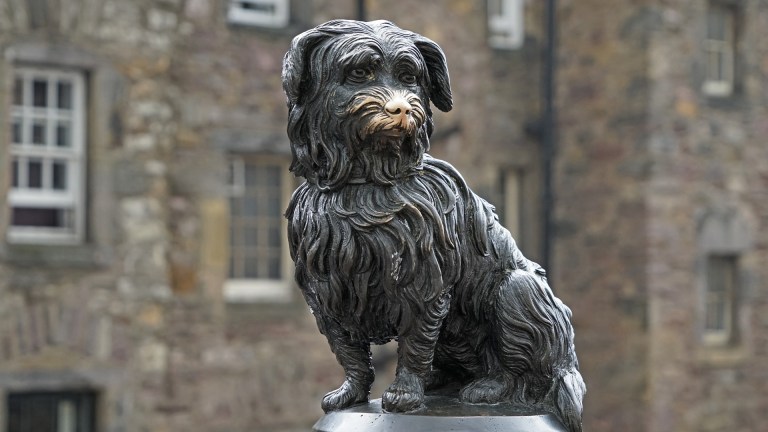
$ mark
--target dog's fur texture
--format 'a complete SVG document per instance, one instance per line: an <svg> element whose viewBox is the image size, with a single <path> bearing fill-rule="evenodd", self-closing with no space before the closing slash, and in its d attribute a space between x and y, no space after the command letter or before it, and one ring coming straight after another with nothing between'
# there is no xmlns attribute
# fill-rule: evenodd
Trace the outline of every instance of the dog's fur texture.
<svg viewBox="0 0 768 432"><path fill-rule="evenodd" d="M508 231L499 224L493 207L472 192L455 168L426 154L433 125L430 104L446 112L453 106L444 52L433 41L384 21L362 22L336 19L296 36L284 60L283 85L289 104L288 132L293 154L292 172L307 179L294 194L286 214L289 221L288 235L297 283L346 375L342 387L327 394L321 405L326 412L367 401L374 375L369 344L398 339L397 377L381 398L384 409L391 412L411 411L422 406L425 390L458 382L460 400L470 403L510 402L555 413L571 432L581 431L582 398L586 388L578 371L569 309L553 295L541 267L523 256Z"/></svg>

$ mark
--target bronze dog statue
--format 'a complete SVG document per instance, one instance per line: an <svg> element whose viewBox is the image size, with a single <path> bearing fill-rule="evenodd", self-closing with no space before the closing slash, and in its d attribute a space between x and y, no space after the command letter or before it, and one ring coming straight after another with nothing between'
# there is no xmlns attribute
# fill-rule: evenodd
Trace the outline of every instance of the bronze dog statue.
<svg viewBox="0 0 768 432"><path fill-rule="evenodd" d="M394 413L415 410L423 404L425 390L456 382L460 385L459 399L468 403L510 402L554 412L571 431L581 431L582 398L586 388L578 371L569 309L553 295L541 267L523 256L509 232L499 224L493 207L472 192L452 165L426 155L433 126L430 102L443 112L453 108L445 54L435 42L385 21L364 22L335 19L295 37L283 63L283 86L289 106L288 132L293 156L291 172L306 179L293 196L286 214L291 255L296 264L295 279L346 375L343 385L325 396L321 405L326 412L367 401L374 375L369 344L398 339L397 377L382 396L383 409Z"/></svg>

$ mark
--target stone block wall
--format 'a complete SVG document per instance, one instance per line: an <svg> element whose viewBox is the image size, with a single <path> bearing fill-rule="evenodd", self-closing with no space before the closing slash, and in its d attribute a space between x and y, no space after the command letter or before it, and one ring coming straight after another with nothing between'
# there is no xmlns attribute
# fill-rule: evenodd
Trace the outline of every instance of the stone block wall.
<svg viewBox="0 0 768 432"><path fill-rule="evenodd" d="M645 227L648 215L643 188L649 174L643 142L648 132L648 61L646 49L649 16L632 2L613 2L609 8L603 1L563 2L559 12L559 60L557 72L558 146L555 168L555 222L553 286L574 311L577 350L583 375L588 387L585 403L585 430L645 431L649 413L644 405L647 389L649 334L647 319L646 264L647 252Z"/></svg>
<svg viewBox="0 0 768 432"><path fill-rule="evenodd" d="M766 248L766 200L768 148L765 143L767 115L765 87L768 77L764 66L768 53L764 32L768 9L761 1L745 1L735 5L736 35L736 70L734 94L726 97L708 96L703 90L705 63L703 40L708 2L673 2L654 10L661 19L653 32L649 47L651 66L649 73L656 87L652 90L649 117L652 132L646 146L653 162L653 177L647 189L649 254L648 266L651 320L654 331L651 341L650 430L700 430L759 430L765 427L760 414L768 408L765 392L768 386L765 319L768 291L765 278L768 255ZM709 253L734 255L738 263L738 283L734 308L734 336L725 346L708 344L702 333L704 308L701 295L706 289L706 259Z"/></svg>

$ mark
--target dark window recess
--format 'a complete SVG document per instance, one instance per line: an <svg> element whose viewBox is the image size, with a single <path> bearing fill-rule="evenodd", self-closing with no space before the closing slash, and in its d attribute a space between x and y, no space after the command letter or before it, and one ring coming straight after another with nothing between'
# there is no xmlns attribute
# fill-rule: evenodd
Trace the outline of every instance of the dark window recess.
<svg viewBox="0 0 768 432"><path fill-rule="evenodd" d="M39 227L46 227L61 228L70 226L68 219L66 209L58 208L36 208L14 207L12 210L12 226Z"/></svg>
<svg viewBox="0 0 768 432"><path fill-rule="evenodd" d="M33 107L47 107L47 100L48 82L44 80L39 80L35 79L33 82Z"/></svg>
<svg viewBox="0 0 768 432"><path fill-rule="evenodd" d="M16 106L21 106L24 104L23 99L23 80L18 78L14 81L13 104Z"/></svg>
<svg viewBox="0 0 768 432"><path fill-rule="evenodd" d="M46 126L44 121L35 121L32 126L32 143L36 145L46 145Z"/></svg>
<svg viewBox="0 0 768 432"><path fill-rule="evenodd" d="M52 181L52 186L54 190L67 190L67 167L66 162L59 161L55 161L52 165L53 170Z"/></svg>
<svg viewBox="0 0 768 432"><path fill-rule="evenodd" d="M59 109L67 109L67 110L72 108L72 84L68 82L60 81L57 85L57 105Z"/></svg>
<svg viewBox="0 0 768 432"><path fill-rule="evenodd" d="M275 14L275 5L270 2L261 2L245 1L241 1L237 3L242 9L256 11L266 13Z"/></svg>
<svg viewBox="0 0 768 432"><path fill-rule="evenodd" d="M27 169L28 169L27 175L28 175L27 181L27 185L29 188L38 189L42 188L42 180L43 176L42 172L43 168L43 164L41 160L36 159L28 161Z"/></svg>
<svg viewBox="0 0 768 432"><path fill-rule="evenodd" d="M92 391L70 391L68 392L46 392L12 393L8 394L7 417L8 421L7 432L57 432L61 431L84 432L95 432L96 418L96 393Z"/></svg>
<svg viewBox="0 0 768 432"><path fill-rule="evenodd" d="M729 338L734 322L734 301L736 296L738 260L736 256L710 256L708 260L707 273L707 287L705 317L705 332L719 332Z"/></svg>
<svg viewBox="0 0 768 432"><path fill-rule="evenodd" d="M14 159L12 163L12 187L16 188L17 187L19 186L19 165L18 160Z"/></svg>
<svg viewBox="0 0 768 432"><path fill-rule="evenodd" d="M14 119L14 121L12 127L12 138L13 144L22 144L22 127L21 120L19 119Z"/></svg>
<svg viewBox="0 0 768 432"><path fill-rule="evenodd" d="M56 147L70 147L70 128L68 124L64 123L59 123L56 128Z"/></svg>

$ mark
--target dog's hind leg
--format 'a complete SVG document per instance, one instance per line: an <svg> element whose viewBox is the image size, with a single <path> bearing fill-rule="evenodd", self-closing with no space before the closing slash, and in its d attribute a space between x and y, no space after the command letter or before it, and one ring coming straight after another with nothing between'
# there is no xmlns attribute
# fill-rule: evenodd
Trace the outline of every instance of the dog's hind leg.
<svg viewBox="0 0 768 432"><path fill-rule="evenodd" d="M345 373L345 381L339 388L328 393L324 396L321 406L325 412L339 410L360 403L367 402L372 384L374 380L374 371L371 360L370 342L363 340L358 341L352 339L349 333L345 330L332 318L321 316L317 313L316 317L319 329L327 338L332 351L343 368Z"/></svg>
<svg viewBox="0 0 768 432"><path fill-rule="evenodd" d="M554 379L568 369L571 357L572 335L567 309L553 294L546 281L540 273L517 269L510 272L502 283L496 297L495 324L497 328L494 350L497 354L499 364L506 375L513 378L510 382L513 386L509 395L512 401L535 405L541 403L550 391Z"/></svg>

